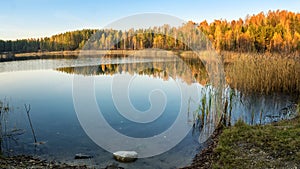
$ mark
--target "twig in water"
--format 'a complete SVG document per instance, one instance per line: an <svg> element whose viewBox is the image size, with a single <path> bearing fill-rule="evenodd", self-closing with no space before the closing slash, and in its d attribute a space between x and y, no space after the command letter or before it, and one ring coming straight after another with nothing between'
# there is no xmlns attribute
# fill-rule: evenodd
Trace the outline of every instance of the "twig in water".
<svg viewBox="0 0 300 169"><path fill-rule="evenodd" d="M28 107L25 103L24 105L25 109L27 114L30 125L34 139L34 143L37 143L37 141L34 130L32 124L29 113L31 109L30 104L28 104Z"/></svg>

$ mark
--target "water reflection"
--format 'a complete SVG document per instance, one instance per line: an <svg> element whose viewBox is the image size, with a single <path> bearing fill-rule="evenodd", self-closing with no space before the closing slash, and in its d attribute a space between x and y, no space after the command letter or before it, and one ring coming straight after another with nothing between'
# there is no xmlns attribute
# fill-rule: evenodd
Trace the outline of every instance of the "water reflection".
<svg viewBox="0 0 300 169"><path fill-rule="evenodd" d="M234 124L237 120L241 120L251 125L262 124L262 125L267 123L274 122L285 119L290 119L296 117L296 106L297 96L294 96L281 93L275 93L267 95L263 95L254 93L246 95L239 91L228 87L225 91L226 100L228 100L228 105L225 114L227 114L226 124Z"/></svg>
<svg viewBox="0 0 300 169"><path fill-rule="evenodd" d="M170 78L175 79L181 79L188 84L194 83L196 82L202 85L206 85L209 81L208 75L200 59L192 58L188 58L182 59L174 58L172 59L163 60L157 59L148 59L143 62L139 62L139 59L133 59L131 63L103 63L99 65L93 66L79 66L56 68L57 71L65 72L71 74L78 74L87 76L102 75L110 75L119 74L123 72L126 72L132 75L135 74L153 76L151 77L160 78L166 80ZM187 72L191 72L191 75L187 73Z"/></svg>
<svg viewBox="0 0 300 169"><path fill-rule="evenodd" d="M178 62L176 59L163 62L154 60L146 63L138 63L138 62L122 64L103 64L96 66L69 67L59 68L56 70L72 74L79 74L87 76L102 75L108 75L121 74L122 72L126 72L132 75L134 74L145 75L162 79L166 81L170 78L174 79L179 78L188 84L197 83L202 85L200 97L198 101L189 100L189 102L198 105L198 108L192 111L188 111L193 127L193 133L198 137L200 142L205 141L210 136L214 129L217 119L220 119L220 113L217 112L216 102L216 91L209 83L208 77L205 68L199 59L191 58L186 58L182 62ZM250 125L259 124L264 124L284 119L292 118L296 115L295 104L296 98L288 95L274 93L270 95L252 94L243 95L240 91L228 87L224 88L223 95L224 113L222 122L226 125L234 125L235 121L242 120ZM187 64L192 73L192 76L187 76L185 68L182 64ZM283 111L288 109L287 113L283 112ZM288 107L295 107L293 109Z"/></svg>
<svg viewBox="0 0 300 169"><path fill-rule="evenodd" d="M167 82L171 79L179 79L189 85L195 84L200 85L198 93L202 100L198 99L194 100L190 98L189 103L189 107L187 111L188 119L188 123L193 123L193 129L199 131L199 140L201 143L207 140L213 132L221 116L221 112L218 111L221 105L218 105L217 97L218 97L217 91L209 85L209 79L205 68L200 60L196 58L183 58L181 59L175 58L162 61L152 58L151 61L141 63L137 62L117 64L103 64L96 66L67 67L55 69L57 70L71 74L78 74L88 76L109 75L111 76L126 73L133 75L148 76L154 78L162 79ZM172 94L167 94L173 98L180 98L180 95L174 95L174 90ZM179 102L173 104L173 107L179 106ZM200 127L195 123L201 121L201 125ZM147 101L142 101L142 105L146 105ZM151 81L144 79L144 82L151 82ZM141 97L132 97L136 99ZM136 90L140 87L136 86ZM203 98L207 98L207 102ZM164 124L168 124L166 120ZM145 84L143 85L152 85L151 84ZM145 128L147 125L143 124Z"/></svg>
<svg viewBox="0 0 300 169"><path fill-rule="evenodd" d="M89 139L79 124L73 107L72 92L72 81L74 76L81 76L94 77L95 81L97 102L104 108L104 116L114 129L126 135L134 137L149 137L160 133L168 128L174 121L176 114L169 113L178 111L178 102L179 95L176 86L171 87L172 80L178 80L189 86L198 86L199 99L186 99L187 105L191 105L186 112L187 119L186 124L193 126L193 131L175 148L159 156L149 159L139 160L135 163L126 167L139 167L147 165L151 168L156 167L184 166L190 162L202 142L206 140L213 131L217 120L221 114L216 107L218 93L209 83L207 72L200 60L193 58L169 58L165 59L159 58L132 58L125 56L111 58L107 56L102 58L82 58L74 60L63 59L57 60L35 60L5 63L0 63L0 98L9 97L12 104L16 106L16 111L6 118L11 129L15 126L28 131L18 137L17 143L12 141L5 141L11 145L5 148L14 153L38 154L46 158L72 160L74 154L83 152L95 156L91 164L99 163L103 166L112 161L111 154L98 147ZM280 94L262 95L246 95L237 90L228 87L223 90L222 99L224 108L223 123L227 125L233 125L239 118L249 124L265 124L271 122L293 117L295 113L295 98L289 95ZM151 124L140 126L133 124L120 115L113 105L110 90L110 82L115 75L139 76L140 81L133 82L133 94L131 99L135 107L142 111L148 109L150 105L147 97L152 85L163 86L169 97L166 110L168 112L161 120ZM34 143L25 110L22 109L25 103L31 104L32 109L30 113L38 141L45 141L46 144L39 146L37 152L33 151Z"/></svg>
<svg viewBox="0 0 300 169"><path fill-rule="evenodd" d="M72 161L75 153L84 153L94 155L93 164L101 163L102 167L107 162L113 161L111 154L98 147L87 136L81 127L78 121L73 107L72 92L72 82L74 76L90 76L95 78L97 101L103 109L105 117L114 129L126 135L134 137L149 137L158 134L167 129L174 120L178 109L179 95L177 87L171 84L177 81L187 86L193 86L200 87L196 80L207 82L207 76L204 69L199 69L201 61L197 63L190 61L191 65L170 58L165 60L161 59L139 58L135 59L124 57L120 58L88 58L80 60L40 60L22 61L18 63L13 63L16 69L12 69L9 65L2 64L0 78L3 83L0 84L0 97L8 96L12 100L12 104L20 108L17 112L10 115L8 120L11 128L15 125L19 128L26 129L25 133L21 135L16 143L11 142L6 152L14 154L24 153L29 154L35 154L50 159L58 159ZM119 115L117 111L112 104L109 81L116 75L137 76L138 80L133 83L132 91L134 91L131 98L133 104L140 110L144 110L148 109L149 105L148 95L143 93L149 91L153 85L160 86L167 94L169 98L167 103L166 112L160 119L151 124L139 126L130 122ZM189 133L187 137L177 146L168 152L157 157L143 160L139 160L133 165L138 166L143 166L147 165L160 167L165 166L183 166L188 164L197 151L198 144ZM31 108L30 117L35 128L36 140L46 142L34 149L34 141L28 121L26 116L26 111L23 110L24 104L30 104ZM183 125L192 125L191 122L183 121ZM187 74L182 71L189 71L194 73ZM47 66L35 66L42 63ZM193 112L195 107L191 106ZM158 159L165 159L163 162Z"/></svg>
<svg viewBox="0 0 300 169"><path fill-rule="evenodd" d="M204 87L201 92L201 100L195 103L199 105L197 113L193 112L193 121L194 123L198 122L200 124L193 124L202 128L205 123L204 116L212 114L212 100L216 99L213 94L214 90L209 84L209 78L205 68L200 60L196 58L181 58L185 62L180 62L176 59L164 61L158 60L147 61L146 63L139 63L139 62L119 64L103 64L95 66L68 67L58 68L56 70L72 74L79 74L87 76L102 75L112 75L124 72L131 74L147 75L153 77L162 79L166 81L170 78L183 80L187 84L197 83L202 85ZM227 106L225 114L225 121L226 125L232 125L239 119L244 121L249 124L265 124L283 119L292 118L295 116L296 110L295 111L297 97L280 93L275 93L267 95L257 94L255 93L246 95L237 90L226 87L223 92L223 104ZM182 65L184 64L188 65L190 70L191 70L192 76L187 76L185 67ZM284 113L283 111L288 109L288 113Z"/></svg>

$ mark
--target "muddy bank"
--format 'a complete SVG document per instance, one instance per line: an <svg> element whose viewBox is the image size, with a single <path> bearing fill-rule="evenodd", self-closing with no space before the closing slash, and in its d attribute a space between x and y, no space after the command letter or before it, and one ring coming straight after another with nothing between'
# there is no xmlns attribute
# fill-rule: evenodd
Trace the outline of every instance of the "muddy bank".
<svg viewBox="0 0 300 169"><path fill-rule="evenodd" d="M6 157L1 156L0 159L0 168L11 168L15 169L32 168L46 168L73 169L84 169L88 167L86 166L81 166L71 165L63 163L58 163L60 162L42 160L36 157L22 155L18 155L20 156Z"/></svg>
<svg viewBox="0 0 300 169"><path fill-rule="evenodd" d="M55 161L51 161L43 160L37 157L22 155L17 155L19 156L8 157L0 156L0 168L11 169L22 169L26 168L43 169L47 168L52 169L93 169L97 168L104 169L124 169L121 167L119 167L117 163L114 163L109 165L104 168L102 168L95 166L80 165L72 164L68 164Z"/></svg>

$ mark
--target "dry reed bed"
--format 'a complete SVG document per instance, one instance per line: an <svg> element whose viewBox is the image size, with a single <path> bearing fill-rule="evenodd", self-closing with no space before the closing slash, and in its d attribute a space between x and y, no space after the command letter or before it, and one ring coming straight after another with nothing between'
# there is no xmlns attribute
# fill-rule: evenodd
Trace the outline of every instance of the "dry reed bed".
<svg viewBox="0 0 300 169"><path fill-rule="evenodd" d="M227 83L232 87L244 92L249 93L258 93L269 94L275 92L282 92L287 93L300 94L300 59L299 55L291 57L292 56L286 57L278 55L254 54L239 54L227 53L223 55L225 60L228 64L225 66L226 78Z"/></svg>

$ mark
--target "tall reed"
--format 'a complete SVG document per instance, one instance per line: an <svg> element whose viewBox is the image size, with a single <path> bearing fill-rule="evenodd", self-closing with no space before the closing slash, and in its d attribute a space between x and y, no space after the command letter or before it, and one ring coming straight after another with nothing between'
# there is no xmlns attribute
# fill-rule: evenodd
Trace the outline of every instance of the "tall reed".
<svg viewBox="0 0 300 169"><path fill-rule="evenodd" d="M250 93L258 93L269 94L275 92L280 92L289 93L300 94L300 61L299 56L291 57L286 57L278 55L252 54L247 54L227 53L224 55L225 65L226 81L230 86L239 90L243 92Z"/></svg>

